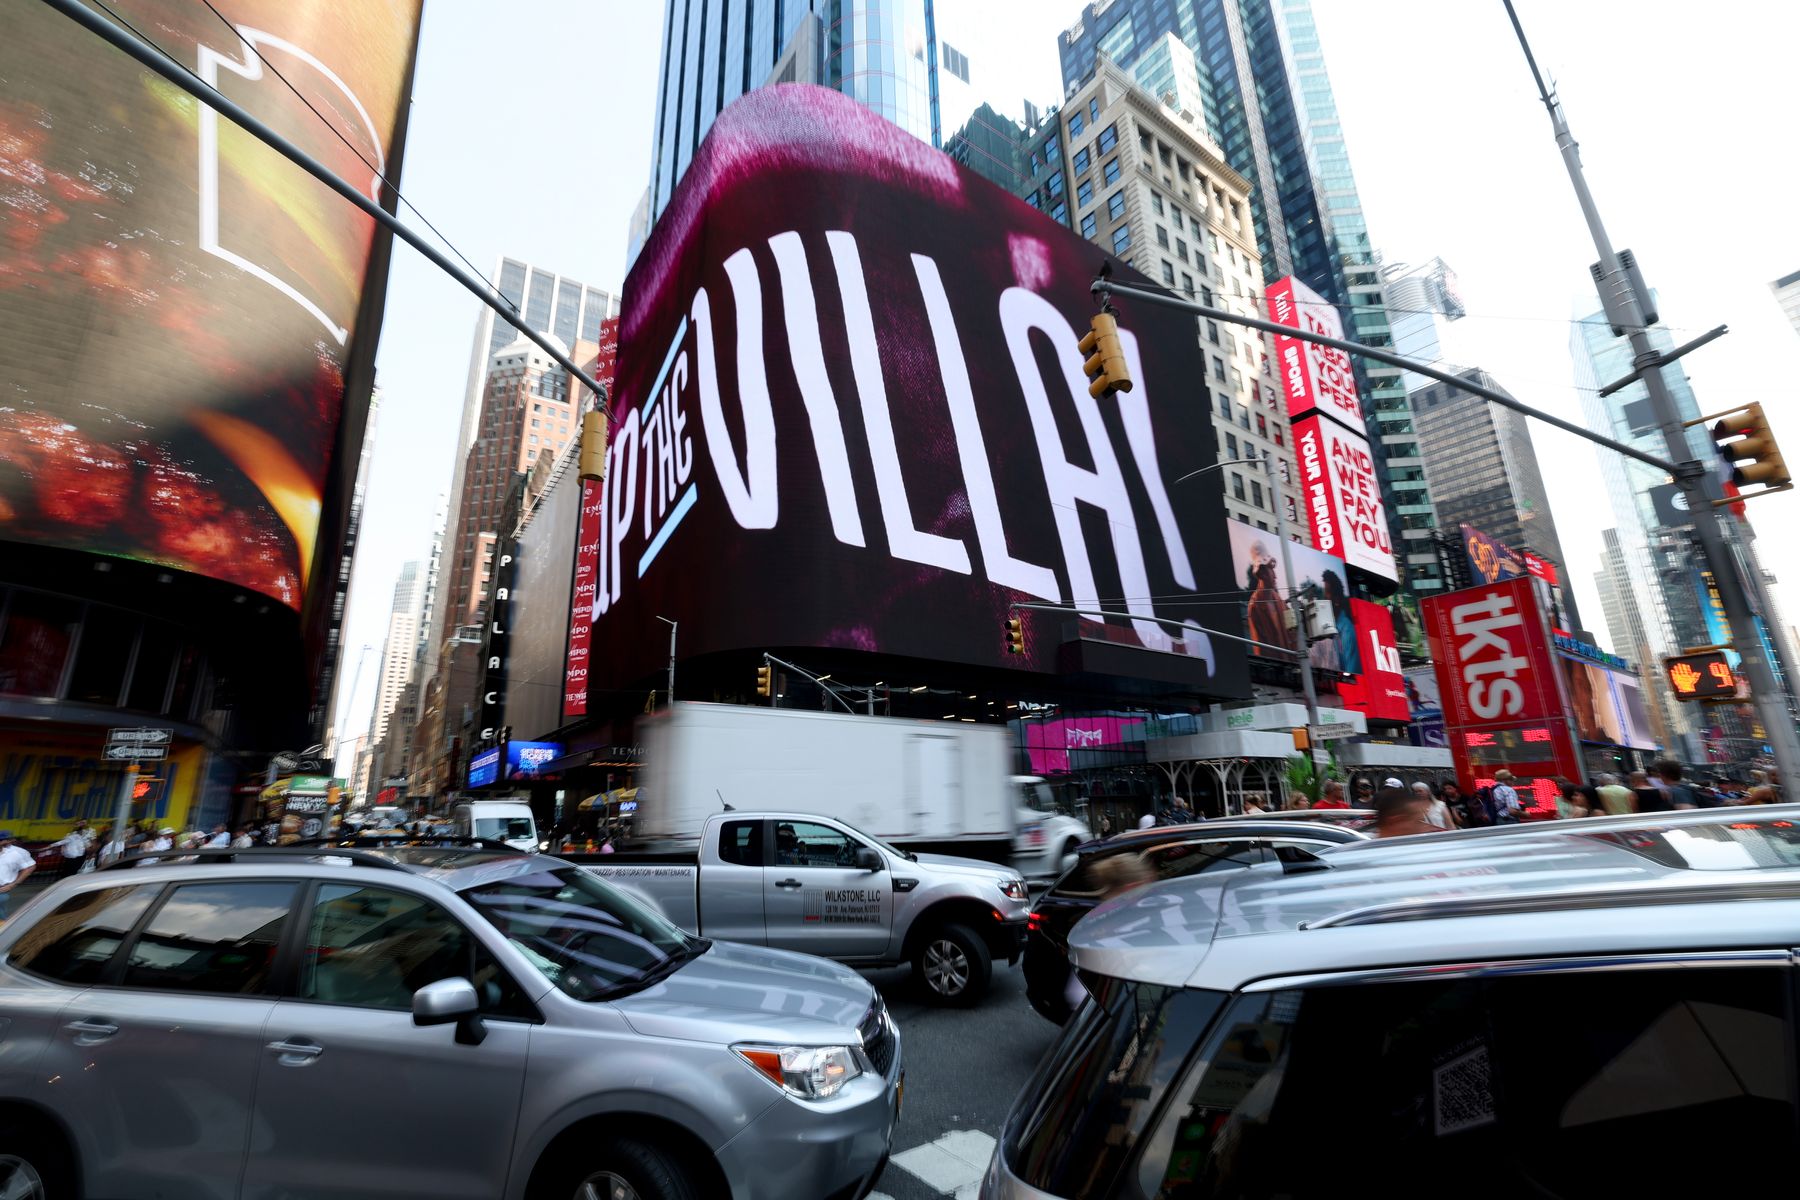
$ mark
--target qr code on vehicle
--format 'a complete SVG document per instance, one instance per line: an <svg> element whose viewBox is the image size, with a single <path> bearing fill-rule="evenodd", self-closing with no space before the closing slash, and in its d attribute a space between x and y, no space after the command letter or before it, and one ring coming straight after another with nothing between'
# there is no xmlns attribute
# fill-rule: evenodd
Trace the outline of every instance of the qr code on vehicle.
<svg viewBox="0 0 1800 1200"><path fill-rule="evenodd" d="M1473 1049L1446 1062L1434 1070L1435 1127L1437 1136L1445 1136L1492 1123L1497 1119L1491 1083L1490 1062L1486 1045L1478 1045Z"/></svg>

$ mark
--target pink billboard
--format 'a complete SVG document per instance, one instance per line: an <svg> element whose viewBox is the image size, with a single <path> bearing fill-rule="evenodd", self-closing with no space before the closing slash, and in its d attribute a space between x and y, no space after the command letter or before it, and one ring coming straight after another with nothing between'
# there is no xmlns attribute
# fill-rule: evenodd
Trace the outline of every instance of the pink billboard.
<svg viewBox="0 0 1800 1200"><path fill-rule="evenodd" d="M1111 716L1064 717L1047 721L1028 720L1023 723L1025 744L1033 774L1044 776L1066 774L1071 771L1071 752L1098 751L1117 748L1127 740L1127 731L1140 729L1144 719ZM1081 765L1078 757L1073 764Z"/></svg>
<svg viewBox="0 0 1800 1200"><path fill-rule="evenodd" d="M1277 369L1290 417L1298 417L1316 410L1358 431L1366 429L1349 355L1341 351L1279 334L1274 337ZM1337 308L1291 275L1265 288L1272 321L1340 340L1345 336Z"/></svg>

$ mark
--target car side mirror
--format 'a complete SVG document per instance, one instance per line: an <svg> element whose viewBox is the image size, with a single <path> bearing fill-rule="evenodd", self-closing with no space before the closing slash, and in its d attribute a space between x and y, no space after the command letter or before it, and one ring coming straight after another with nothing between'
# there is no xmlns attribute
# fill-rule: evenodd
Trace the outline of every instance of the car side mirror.
<svg viewBox="0 0 1800 1200"><path fill-rule="evenodd" d="M412 1003L413 1024L420 1027L456 1023L456 1041L462 1044L479 1045L485 1038L485 1027L479 1015L480 1001L474 985L465 977L451 977L425 985L414 993Z"/></svg>
<svg viewBox="0 0 1800 1200"><path fill-rule="evenodd" d="M866 846L857 848L855 855L855 862L856 866L867 871L874 872L881 871L885 865L882 855L874 849Z"/></svg>

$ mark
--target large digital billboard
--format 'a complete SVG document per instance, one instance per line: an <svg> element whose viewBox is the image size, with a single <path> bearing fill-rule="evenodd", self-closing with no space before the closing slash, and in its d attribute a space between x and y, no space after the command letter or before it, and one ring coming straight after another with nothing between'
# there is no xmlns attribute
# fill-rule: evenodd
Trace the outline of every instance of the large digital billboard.
<svg viewBox="0 0 1800 1200"><path fill-rule="evenodd" d="M1339 686L1344 707L1361 712L1370 720L1397 723L1409 721L1411 714L1405 678L1389 608L1354 597L1348 602L1358 643L1356 661L1359 668L1352 679Z"/></svg>
<svg viewBox="0 0 1800 1200"><path fill-rule="evenodd" d="M1511 548L1471 525L1464 523L1459 527L1472 579L1478 584L1523 577L1528 574L1528 565L1522 557Z"/></svg>
<svg viewBox="0 0 1800 1200"><path fill-rule="evenodd" d="M1563 677L1556 663L1546 616L1539 604L1533 579L1521 577L1425 598L1421 607L1436 671L1447 730L1459 777L1467 786L1506 766L1521 776L1580 778L1583 769L1571 733Z"/></svg>
<svg viewBox="0 0 1800 1200"><path fill-rule="evenodd" d="M587 715L588 707L588 680L600 545L604 481L583 479L580 483L580 507L571 591L571 607L565 656L561 712L565 722ZM602 321L596 356L592 369L593 377L611 392L617 363L619 319L607 318Z"/></svg>
<svg viewBox="0 0 1800 1200"><path fill-rule="evenodd" d="M225 580L301 608L345 411L344 379L374 244L375 223L284 158L44 4L9 5L0 57L0 371L0 538L140 559ZM346 6L317 0L218 0L216 5L117 0L111 9L175 58L376 200L395 157L420 13L420 0L371 0Z"/></svg>
<svg viewBox="0 0 1800 1200"><path fill-rule="evenodd" d="M1318 410L1353 430L1366 429L1350 357L1343 351L1279 334L1273 336L1277 370L1291 419ZM1342 322L1336 307L1291 275L1267 286L1265 292L1272 321L1339 340L1344 338Z"/></svg>
<svg viewBox="0 0 1800 1200"><path fill-rule="evenodd" d="M825 647L1038 672L1065 670L1066 650L1120 664L1114 647L1150 650L1112 673L1152 675L1210 695L1248 694L1243 648L1204 632L1220 612L1193 597L1216 589L1216 565L1226 558L1218 477L1173 482L1217 459L1192 319L1151 304L1121 303L1119 331L1134 390L1092 400L1077 344L1097 308L1088 288L1102 257L1090 244L839 93L799 84L758 89L727 108L714 124L627 279L595 601L590 687L644 680L667 667L663 617L679 623L682 656L779 647ZM1015 611L1025 624L1024 654L1008 655L1003 624ZM1073 606L1099 618L1011 608L1014 602Z"/></svg>
<svg viewBox="0 0 1800 1200"><path fill-rule="evenodd" d="M1332 421L1313 416L1293 421L1293 435L1302 488L1301 507L1312 530L1314 543L1322 550L1384 579L1397 580L1398 574L1373 454L1367 439Z"/></svg>

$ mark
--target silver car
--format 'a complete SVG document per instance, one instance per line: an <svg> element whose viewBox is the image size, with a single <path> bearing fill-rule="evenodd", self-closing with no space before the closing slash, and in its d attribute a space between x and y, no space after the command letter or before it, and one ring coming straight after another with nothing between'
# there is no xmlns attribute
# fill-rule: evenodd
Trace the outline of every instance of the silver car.
<svg viewBox="0 0 1800 1200"><path fill-rule="evenodd" d="M215 1200L376 1200L403 1197L529 1200L781 1200L865 1195L888 1155L903 1082L899 1035L878 994L853 970L807 955L691 937L587 871L548 857L493 850L413 847L379 851L307 848L208 852L121 864L51 888L0 933L0 1188L4 1197Z"/></svg>

